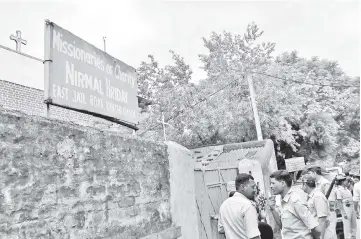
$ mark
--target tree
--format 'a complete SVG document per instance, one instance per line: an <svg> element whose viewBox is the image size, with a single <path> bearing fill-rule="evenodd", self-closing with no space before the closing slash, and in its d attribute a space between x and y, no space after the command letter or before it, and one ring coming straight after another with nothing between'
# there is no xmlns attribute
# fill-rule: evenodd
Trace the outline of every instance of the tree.
<svg viewBox="0 0 361 239"><path fill-rule="evenodd" d="M187 105L191 103L193 95L195 91L194 85L189 82L191 78L192 72L189 65L185 63L183 58L171 50L170 52L174 61L174 65L168 65L163 68L159 67L158 63L153 56L149 55L149 62L142 62L140 67L137 69L139 86L139 94L151 102L148 106L143 109L142 116L142 120L140 124L140 135L144 135L156 140L160 140L162 136L162 125L157 121L163 113L167 119L173 115L181 109L183 105ZM174 128L178 129L179 125Z"/></svg>
<svg viewBox="0 0 361 239"><path fill-rule="evenodd" d="M324 60L319 60L316 56L310 59L300 58L296 52L290 53L285 53L276 58L275 62L277 71L272 74L288 80L284 81L285 86L284 90L297 99L298 104L299 118L290 120L291 123L297 131L296 135L300 144L298 151L301 155L314 160L325 160L332 157L333 161L340 161L338 152L345 147L346 139L341 143L342 130L352 132L348 126L355 125L359 127L359 91L358 87L336 87L344 85L356 85L357 79L353 79L347 76L339 67L336 62ZM316 125L319 120L324 119L324 114L328 115L328 121L326 123L323 136L316 141L314 136L318 134ZM358 141L359 131L353 137ZM337 152L331 153L331 149L333 149ZM327 85L333 85L332 87Z"/></svg>
<svg viewBox="0 0 361 239"><path fill-rule="evenodd" d="M152 105L146 110L146 118L143 122L144 134L153 135L155 140L161 138L161 125L156 121L163 112L173 127L168 129L168 138L189 147L195 147L209 144L228 143L249 141L257 139L247 82L245 76L252 73L257 97L257 104L264 138L269 138L274 141L279 168L284 167L284 158L303 156L308 160L353 159L359 156L359 142L360 116L359 103L360 93L358 87L343 87L347 85L359 85L360 78L349 78L335 62L317 58L306 59L299 56L296 51L285 53L273 58L274 43L260 41L263 32L259 30L256 24L252 23L247 28L244 35L234 35L228 32L220 34L213 32L209 38L203 38L204 46L209 50L207 54L200 55L200 59L207 74L207 79L201 81L196 85L190 83L192 71L180 56L171 51L175 64L161 68L152 56L149 63L143 62L139 70L141 87L140 92L153 101Z"/></svg>

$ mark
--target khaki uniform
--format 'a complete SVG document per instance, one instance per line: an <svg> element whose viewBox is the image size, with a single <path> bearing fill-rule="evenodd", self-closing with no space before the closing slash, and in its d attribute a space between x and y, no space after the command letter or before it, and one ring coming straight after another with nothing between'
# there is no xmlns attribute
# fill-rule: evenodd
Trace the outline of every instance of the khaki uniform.
<svg viewBox="0 0 361 239"><path fill-rule="evenodd" d="M309 209L312 215L316 218L322 218L322 217L326 218L327 224L325 225L328 225L325 231L325 233L323 239L337 239L336 233L335 232L335 228L331 227L329 223L331 214L330 215L330 210L329 203L324 194L317 188L315 188L309 195L309 197L307 203Z"/></svg>
<svg viewBox="0 0 361 239"><path fill-rule="evenodd" d="M360 207L360 182L358 182L354 185L353 194L353 200L354 202L358 202L359 204L358 206ZM357 222L356 239L360 239L360 219L357 219L356 222Z"/></svg>
<svg viewBox="0 0 361 239"><path fill-rule="evenodd" d="M335 185L329 196L328 200L329 202L330 214L328 218L329 220L329 225L327 229L327 234L325 234L325 238L337 238L336 231L337 218L336 207L336 194ZM320 190L325 196L331 184L327 179L321 176L319 180L316 183L316 188Z"/></svg>
<svg viewBox="0 0 361 239"><path fill-rule="evenodd" d="M319 180L316 183L316 188L318 188L325 196L331 184L327 179L322 176L321 176Z"/></svg>
<svg viewBox="0 0 361 239"><path fill-rule="evenodd" d="M342 206L347 216L346 220L343 216L343 223L344 233L345 239L354 239L356 236L356 228L357 226L356 221L356 217L353 204L353 200L351 192L346 188L342 187L344 186L339 186L336 192L336 199L342 201Z"/></svg>
<svg viewBox="0 0 361 239"><path fill-rule="evenodd" d="M282 223L282 239L312 239L311 230L319 225L317 220L311 213L307 206L306 202L302 201L299 195L294 189L290 189L289 191L281 201L279 209L281 219Z"/></svg>

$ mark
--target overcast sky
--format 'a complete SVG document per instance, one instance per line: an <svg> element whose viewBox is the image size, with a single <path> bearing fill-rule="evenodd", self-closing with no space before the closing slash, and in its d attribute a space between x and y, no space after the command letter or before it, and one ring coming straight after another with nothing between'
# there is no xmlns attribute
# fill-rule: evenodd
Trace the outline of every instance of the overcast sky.
<svg viewBox="0 0 361 239"><path fill-rule="evenodd" d="M345 0L331 1L232 1L225 2L217 1L159 1L149 0L139 1L135 0L129 1L80 1L76 3L56 1L30 1L24 2L14 1L8 2L0 0L0 44L10 47L15 49L15 42L9 40L10 34L15 34L15 30L22 30L22 35L28 42L27 46L22 46L22 51L31 55L43 58L44 31L44 19L49 19L78 36L98 47L103 48L102 36L107 36L107 52L117 58L134 67L138 67L141 61L147 60L147 54L153 54L162 66L171 63L170 48L184 57L186 62L190 64L194 72L193 80L204 78L205 74L199 68L201 64L197 54L206 53L201 37L208 37L212 31L221 32L225 30L235 33L243 33L248 23L255 21L264 32L263 40L276 43L276 54L286 51L297 50L301 56L307 57L316 56L338 61L345 72L351 76L358 76L360 63L359 52L360 20L360 10L358 1ZM6 80L42 89L43 85L43 64L17 56L13 53L0 49L0 79Z"/></svg>

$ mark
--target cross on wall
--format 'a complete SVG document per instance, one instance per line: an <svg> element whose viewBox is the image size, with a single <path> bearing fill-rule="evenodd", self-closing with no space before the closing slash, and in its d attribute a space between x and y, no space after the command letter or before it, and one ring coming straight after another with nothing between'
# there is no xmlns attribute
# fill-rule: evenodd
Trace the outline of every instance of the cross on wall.
<svg viewBox="0 0 361 239"><path fill-rule="evenodd" d="M15 41L16 43L16 51L21 52L21 44L22 44L26 45L27 43L27 41L21 38L21 31L17 30L16 32L16 36L12 35L10 35L10 39Z"/></svg>
<svg viewBox="0 0 361 239"><path fill-rule="evenodd" d="M170 124L165 122L164 114L162 111L162 121L157 120L157 122L162 124L163 126L163 133L164 141L166 141L166 125L171 126Z"/></svg>

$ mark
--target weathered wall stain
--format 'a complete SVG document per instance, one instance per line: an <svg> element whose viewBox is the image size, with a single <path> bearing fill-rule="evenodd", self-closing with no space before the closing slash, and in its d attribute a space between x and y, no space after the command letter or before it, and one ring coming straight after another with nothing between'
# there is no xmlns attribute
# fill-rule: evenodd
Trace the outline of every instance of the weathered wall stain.
<svg viewBox="0 0 361 239"><path fill-rule="evenodd" d="M56 121L51 121L35 116L26 116L14 111L6 111L0 108L0 238L128 238L139 238L171 228L172 224L169 201L170 193L168 155L166 145L144 141L130 137L126 138L115 134Z"/></svg>

